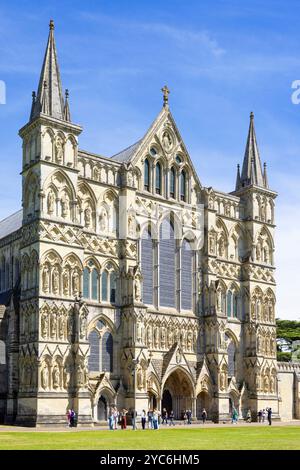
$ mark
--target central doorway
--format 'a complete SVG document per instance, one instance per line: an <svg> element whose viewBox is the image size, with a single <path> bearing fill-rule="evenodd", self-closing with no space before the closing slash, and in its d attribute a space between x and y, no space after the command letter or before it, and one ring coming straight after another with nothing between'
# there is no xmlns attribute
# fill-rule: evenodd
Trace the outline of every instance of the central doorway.
<svg viewBox="0 0 300 470"><path fill-rule="evenodd" d="M164 389L162 400L162 409L166 409L169 416L170 411L174 410L173 409L172 398L172 396L169 390L167 388L165 391Z"/></svg>
<svg viewBox="0 0 300 470"><path fill-rule="evenodd" d="M186 372L179 368L172 372L169 376L166 381L163 389L162 400L162 406L161 412L165 407L169 414L171 410L173 410L175 419L182 419L185 412L190 409L194 415L195 410L193 410L193 394L194 396L192 381Z"/></svg>

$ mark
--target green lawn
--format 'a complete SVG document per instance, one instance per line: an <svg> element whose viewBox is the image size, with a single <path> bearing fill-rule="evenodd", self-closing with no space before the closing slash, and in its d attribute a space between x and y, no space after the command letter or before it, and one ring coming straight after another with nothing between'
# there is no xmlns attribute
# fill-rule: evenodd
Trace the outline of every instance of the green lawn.
<svg viewBox="0 0 300 470"><path fill-rule="evenodd" d="M162 429L155 431L148 430L144 431L140 430L134 431L130 430L124 431L75 431L69 430L62 432L0 432L0 449L60 449L64 450L75 449L81 450L85 449L104 450L122 449L165 450L186 450L217 449L221 450L238 449L260 449L264 450L271 449L289 450L300 449L300 426L260 426L253 427L219 428Z"/></svg>

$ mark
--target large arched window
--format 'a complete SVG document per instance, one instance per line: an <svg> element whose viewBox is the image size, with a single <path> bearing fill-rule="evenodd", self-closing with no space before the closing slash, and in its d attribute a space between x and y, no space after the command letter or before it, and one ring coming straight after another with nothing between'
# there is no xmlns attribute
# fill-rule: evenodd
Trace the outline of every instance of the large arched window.
<svg viewBox="0 0 300 470"><path fill-rule="evenodd" d="M113 337L111 333L103 322L99 321L95 326L93 330L89 333L88 339L90 347L90 354L88 362L89 372L113 372Z"/></svg>
<svg viewBox="0 0 300 470"><path fill-rule="evenodd" d="M176 173L174 167L172 167L170 171L170 197L174 199L175 198L176 186L176 182L175 184L176 178Z"/></svg>
<svg viewBox="0 0 300 470"><path fill-rule="evenodd" d="M150 187L150 178L149 163L148 159L145 159L144 168L144 189L147 191L149 191Z"/></svg>
<svg viewBox="0 0 300 470"><path fill-rule="evenodd" d="M153 243L150 231L148 230L144 230L141 240L141 267L143 279L143 302L147 304L153 304L153 272L154 268L153 263Z"/></svg>
<svg viewBox="0 0 300 470"><path fill-rule="evenodd" d="M184 170L183 169L180 175L180 199L183 201L187 200L186 199L186 174Z"/></svg>
<svg viewBox="0 0 300 470"><path fill-rule="evenodd" d="M159 302L161 306L170 307L175 307L176 303L175 294L175 279L176 275L175 256L175 249L174 226L168 220L164 219L160 226L159 243Z"/></svg>
<svg viewBox="0 0 300 470"><path fill-rule="evenodd" d="M192 310L192 267L193 253L191 249L190 243L184 238L182 245L181 256L181 309Z"/></svg>
<svg viewBox="0 0 300 470"><path fill-rule="evenodd" d="M156 164L155 171L155 188L156 194L161 194L162 190L162 174L161 165L159 162Z"/></svg>

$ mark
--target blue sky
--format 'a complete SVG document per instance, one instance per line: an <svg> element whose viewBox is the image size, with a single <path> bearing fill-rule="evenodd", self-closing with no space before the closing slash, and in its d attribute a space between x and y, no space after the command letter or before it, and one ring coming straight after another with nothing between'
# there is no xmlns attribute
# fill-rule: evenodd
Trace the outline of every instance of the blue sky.
<svg viewBox="0 0 300 470"><path fill-rule="evenodd" d="M36 89L47 39L49 18L55 20L55 34L63 85L70 90L72 120L85 128L80 140L80 148L109 156L136 141L143 135L162 106L161 87L166 83L170 89L170 107L196 168L202 184L226 191L234 190L236 164L242 162L248 127L250 111L254 111L256 131L262 160L267 162L270 187L279 193L276 209L277 233L276 239L277 287L277 317L300 319L300 308L298 304L298 283L300 212L300 106L291 102L292 82L300 78L300 1L258 1L160 0L52 1L0 1L0 79L6 82L8 103L0 106L0 155L2 176L0 187L0 219L20 208L21 192L21 141L16 131L28 121L32 90Z"/></svg>

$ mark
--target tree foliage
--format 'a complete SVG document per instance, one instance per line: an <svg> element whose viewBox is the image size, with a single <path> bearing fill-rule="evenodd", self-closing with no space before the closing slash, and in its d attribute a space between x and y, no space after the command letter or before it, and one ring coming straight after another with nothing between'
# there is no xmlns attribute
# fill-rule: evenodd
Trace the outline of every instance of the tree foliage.
<svg viewBox="0 0 300 470"><path fill-rule="evenodd" d="M293 341L300 341L300 321L292 320L286 320L276 319L277 331L277 360L287 362L292 360L292 345Z"/></svg>

